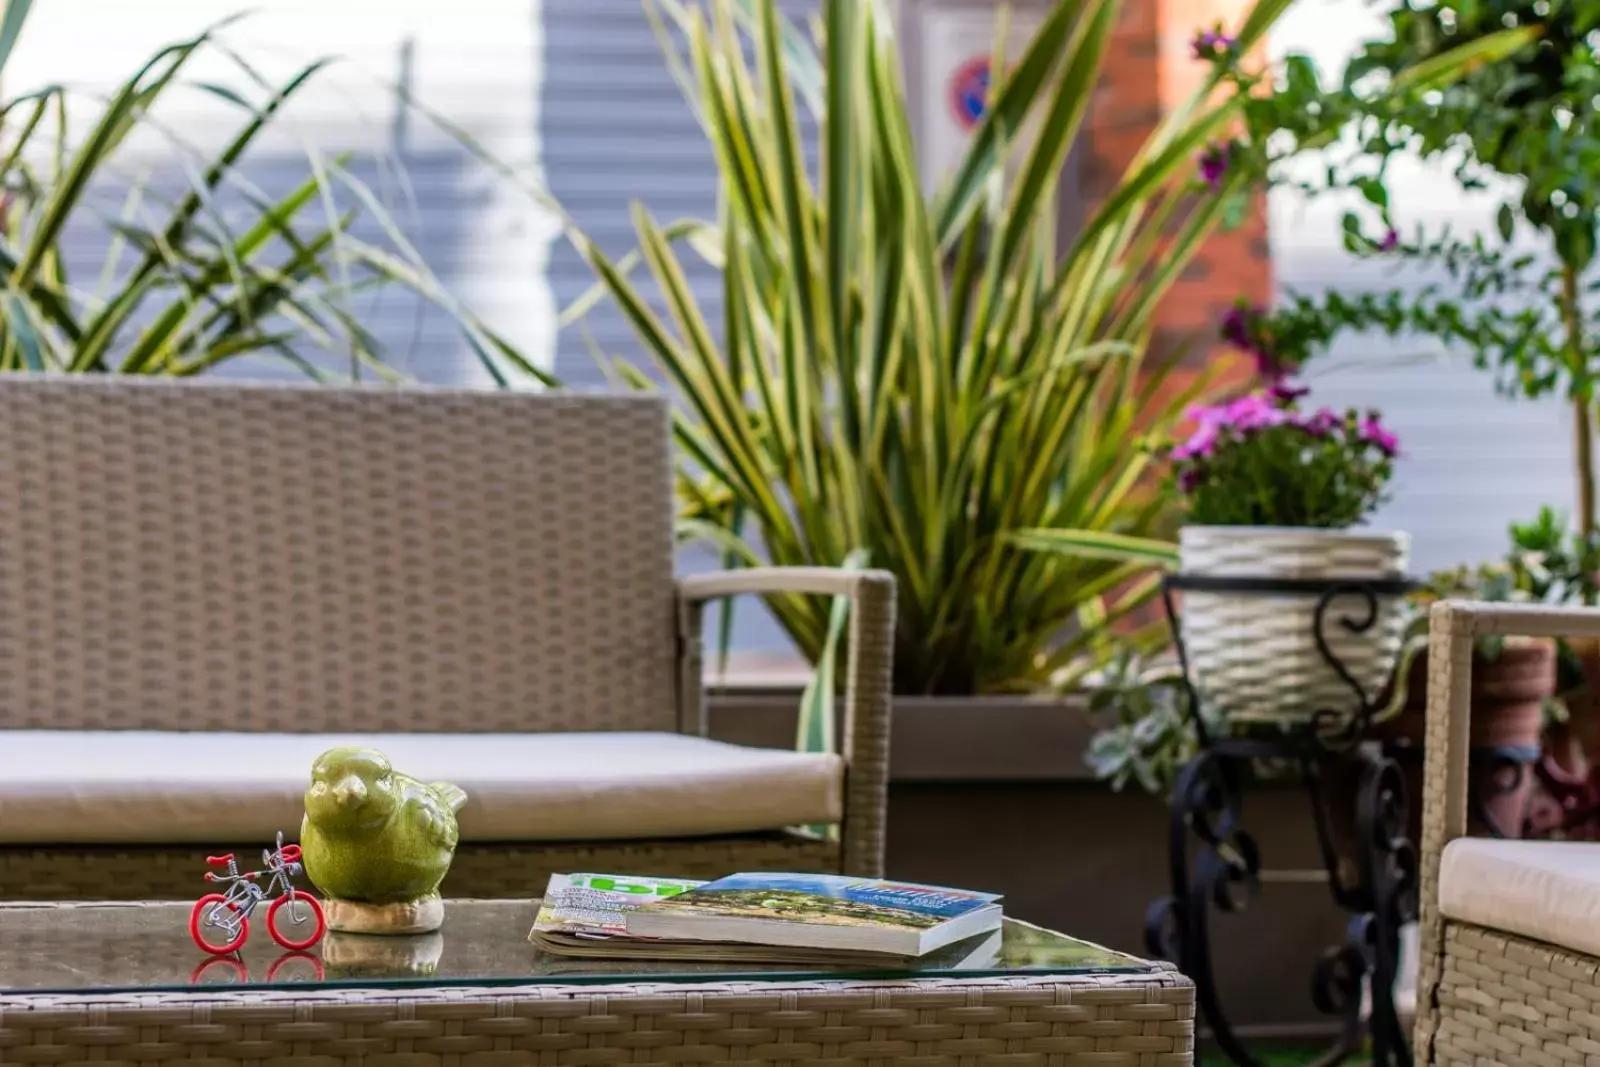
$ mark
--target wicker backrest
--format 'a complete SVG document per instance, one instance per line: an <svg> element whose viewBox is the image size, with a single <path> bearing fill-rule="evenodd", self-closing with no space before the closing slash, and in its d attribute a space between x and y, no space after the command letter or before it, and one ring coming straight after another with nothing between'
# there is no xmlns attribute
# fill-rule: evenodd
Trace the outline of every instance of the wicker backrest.
<svg viewBox="0 0 1600 1067"><path fill-rule="evenodd" d="M655 397L374 387L5 375L0 385L0 727L461 731L675 729L675 610L667 408Z"/></svg>

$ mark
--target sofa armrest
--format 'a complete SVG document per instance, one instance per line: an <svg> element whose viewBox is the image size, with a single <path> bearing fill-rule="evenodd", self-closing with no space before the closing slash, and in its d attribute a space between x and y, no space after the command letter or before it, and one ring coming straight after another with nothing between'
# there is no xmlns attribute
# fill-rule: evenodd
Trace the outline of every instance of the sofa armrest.
<svg viewBox="0 0 1600 1067"><path fill-rule="evenodd" d="M1419 1063L1426 1062L1438 1014L1430 1007L1441 977L1444 923L1438 907L1439 875L1443 852L1450 841L1467 834L1472 662L1477 637L1488 635L1543 637L1600 636L1600 609L1460 601L1442 601L1429 610L1427 716L1424 752L1423 795L1410 801L1421 805L1422 840L1420 844L1420 965L1417 1024L1414 1041Z"/></svg>
<svg viewBox="0 0 1600 1067"><path fill-rule="evenodd" d="M775 567L746 569L681 577L679 585L683 612L680 710L689 718L681 724L686 731L706 733L701 689L701 617L705 601L749 594L790 593L848 597L851 602L845 670L844 720L841 743L846 769L845 814L841 829L844 873L872 877L882 875L886 810L895 614L895 581L890 572L816 567Z"/></svg>

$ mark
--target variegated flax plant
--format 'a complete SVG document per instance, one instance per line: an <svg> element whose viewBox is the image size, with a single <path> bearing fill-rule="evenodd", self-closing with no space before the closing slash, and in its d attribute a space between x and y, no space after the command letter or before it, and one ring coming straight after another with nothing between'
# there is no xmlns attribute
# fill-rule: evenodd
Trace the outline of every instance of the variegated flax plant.
<svg viewBox="0 0 1600 1067"><path fill-rule="evenodd" d="M1149 351L1155 308L1252 179L1206 156L1237 120L1243 94L1219 67L1190 100L1169 112L1116 183L1061 248L1057 246L1057 178L1084 124L1123 0L1073 0L1053 7L1020 57L996 53L989 108L952 178L925 195L888 16L875 2L824 0L809 34L782 21L772 0L647 0L675 70L718 161L717 219L666 224L636 206L637 254L613 261L576 230L570 234L675 391L682 535L711 543L736 565L867 565L892 571L898 582L896 689L908 695L1029 692L1072 682L1110 653L1109 626L1152 598L1159 568L1174 560L1172 501L1154 488L1141 439L1170 428L1201 385L1175 388ZM825 598L772 597L770 607L804 655L827 664L839 618ZM699 307L683 272L684 255L703 256L722 272L720 315ZM1259 0L1226 41L1248 54L1290 0ZM817 121L821 157L812 174L803 150L801 109ZM645 368L621 356L607 361L626 380L645 387ZM656 306L633 273L642 267L660 298ZM1130 631L1135 641L1163 638L1152 626Z"/></svg>

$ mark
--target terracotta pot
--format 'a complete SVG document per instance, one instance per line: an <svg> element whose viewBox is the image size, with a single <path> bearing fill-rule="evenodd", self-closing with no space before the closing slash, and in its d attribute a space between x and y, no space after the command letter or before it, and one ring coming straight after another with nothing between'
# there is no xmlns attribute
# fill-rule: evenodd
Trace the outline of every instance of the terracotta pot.
<svg viewBox="0 0 1600 1067"><path fill-rule="evenodd" d="M1509 637L1504 652L1493 661L1474 659L1470 737L1474 794L1482 799L1493 828L1486 824L1475 807L1469 811L1469 834L1491 837L1497 830L1512 838L1522 836L1536 777L1534 765L1539 756L1544 704L1556 689L1556 647L1552 641ZM1427 652L1415 656L1407 676L1407 699L1399 714L1372 729L1373 736L1390 746L1400 765L1407 801L1407 836L1420 847L1421 807L1427 690ZM1321 767L1329 842L1342 884L1351 885L1359 878L1361 852L1357 845L1356 809L1361 766L1350 760L1331 760ZM1516 755L1516 766L1490 760L1494 754Z"/></svg>
<svg viewBox="0 0 1600 1067"><path fill-rule="evenodd" d="M1557 689L1557 655L1554 641L1509 636L1500 655L1492 661L1476 655L1472 671L1470 736L1475 794L1484 798L1488 817L1504 836L1521 837L1534 778L1530 766L1538 757L1543 731L1544 705ZM1406 773L1413 841L1420 835L1420 805L1427 694L1427 651L1414 658L1408 677L1407 700L1400 713L1374 730L1378 738L1412 751L1403 762ZM1468 831L1479 836L1492 832L1473 812ZM1521 772L1490 758L1496 754L1521 762Z"/></svg>
<svg viewBox="0 0 1600 1067"><path fill-rule="evenodd" d="M1565 641L1577 660L1583 675L1583 691L1567 695L1565 701L1569 714L1568 722L1552 730L1548 752L1559 771L1573 780L1587 779L1600 751L1600 638L1570 638Z"/></svg>

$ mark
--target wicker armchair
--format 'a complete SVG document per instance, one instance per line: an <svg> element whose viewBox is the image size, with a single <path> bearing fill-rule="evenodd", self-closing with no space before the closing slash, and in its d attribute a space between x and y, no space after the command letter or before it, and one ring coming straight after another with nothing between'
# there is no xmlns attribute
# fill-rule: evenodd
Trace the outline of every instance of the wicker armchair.
<svg viewBox="0 0 1600 1067"><path fill-rule="evenodd" d="M1474 639L1487 633L1544 637L1600 635L1600 610L1447 602L1434 605L1430 620L1428 704L1421 845L1420 970L1414 1044L1418 1064L1470 1064L1547 1065L1600 1062L1600 843L1500 840L1467 837L1470 679Z"/></svg>
<svg viewBox="0 0 1600 1067"><path fill-rule="evenodd" d="M722 575L675 577L668 405L660 397L13 375L0 379L0 899L178 899L196 894L210 852L258 852L278 828L294 839L311 755L336 742L370 740L407 773L455 780L470 793L447 893L474 897L537 895L551 871L583 870L691 877L754 869L882 873L894 594L890 575L822 569L755 569ZM701 605L717 597L768 592L848 596L853 603L838 754L747 749L707 739L699 652Z"/></svg>

